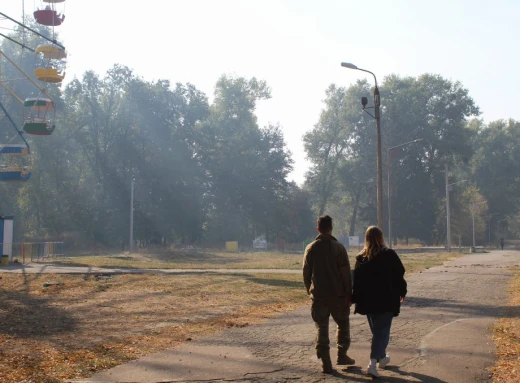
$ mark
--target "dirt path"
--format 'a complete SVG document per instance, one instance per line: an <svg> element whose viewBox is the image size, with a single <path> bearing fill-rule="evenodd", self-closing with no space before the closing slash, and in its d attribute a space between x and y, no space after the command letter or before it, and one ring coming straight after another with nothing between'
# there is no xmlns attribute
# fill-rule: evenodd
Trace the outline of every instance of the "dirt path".
<svg viewBox="0 0 520 383"><path fill-rule="evenodd" d="M237 268L229 269L219 268L167 269L159 269L117 268L99 267L64 265L58 265L51 263L31 263L29 264L11 264L8 266L0 267L0 273L37 274L42 274L46 273L53 274L101 274L105 275L128 274L202 274L206 273L233 274L244 274L242 273L253 274L259 273L268 274L301 274L301 269L275 269Z"/></svg>
<svg viewBox="0 0 520 383"><path fill-rule="evenodd" d="M414 275L408 276L409 296L400 316L394 321L389 351L393 362L382 374L381 382L458 382L491 382L487 368L493 365L494 349L489 330L495 318L500 317L506 300L506 284L511 275L509 267L520 264L520 251L497 251L487 254L473 254ZM372 380L363 374L368 360L370 333L364 317L357 315L351 317L352 346L349 354L357 360L357 367L346 369L338 368L333 376L320 374L318 361L314 358L313 341L315 331L307 306L261 324L242 328L233 328L206 339L196 340L185 346L155 354L95 375L88 382L167 382L180 381L297 382L367 382Z"/></svg>

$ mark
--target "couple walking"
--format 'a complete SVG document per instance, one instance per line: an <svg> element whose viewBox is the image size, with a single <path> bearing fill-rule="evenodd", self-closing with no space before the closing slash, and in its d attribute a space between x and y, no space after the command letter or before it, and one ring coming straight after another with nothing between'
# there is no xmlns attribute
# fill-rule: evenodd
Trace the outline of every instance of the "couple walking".
<svg viewBox="0 0 520 383"><path fill-rule="evenodd" d="M407 291L407 285L404 279L405 269L397 254L385 246L382 230L375 226L368 227L365 236L365 246L356 258L355 266L352 273L345 247L332 236L332 217L325 215L318 218L317 224L318 236L305 250L303 262L303 278L307 292L312 298L311 314L317 328L316 347L317 358L321 359L323 373L329 373L333 371L329 348L329 319L331 315L337 325L337 365L352 365L356 362L346 354L350 345L349 313L351 305L355 304L354 313L366 315L372 334L370 359L366 373L375 378L379 377L378 367L383 370L390 361L390 356L385 352L389 342L390 330L393 318L399 314L400 304L404 301Z"/></svg>

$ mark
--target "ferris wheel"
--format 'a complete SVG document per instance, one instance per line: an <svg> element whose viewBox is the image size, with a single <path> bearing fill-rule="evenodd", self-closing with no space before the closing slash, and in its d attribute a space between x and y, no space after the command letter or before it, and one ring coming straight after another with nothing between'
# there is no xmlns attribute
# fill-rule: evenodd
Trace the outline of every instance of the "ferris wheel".
<svg viewBox="0 0 520 383"><path fill-rule="evenodd" d="M22 42L14 35L7 35L0 33L1 37L21 47L20 64L25 50L32 52L35 58L34 77L30 75L11 57L0 47L0 86L10 100L20 103L23 110L21 123L17 124L15 120L9 113L3 102L5 98L0 98L0 121L5 118L16 133L7 143L0 143L0 181L21 182L28 181L31 175L28 166L22 166L20 158L31 154L29 144L23 134L43 136L51 135L55 129L55 119L56 115L55 104L46 89L47 84L59 84L64 80L65 76L63 60L68 56L65 47L57 42L55 28L63 24L65 17L65 0L41 0L41 5L34 10L33 15L35 22L48 28L49 37L29 27L25 22L25 7L24 0L22 0L22 22L0 12L0 19L11 23L22 32ZM35 89L37 96L22 98L17 95L15 81L28 81ZM46 42L33 48L27 45L25 39L26 33L36 35ZM4 77L2 71L2 65L11 65L22 78L10 79ZM11 142L18 138L22 140L21 144Z"/></svg>

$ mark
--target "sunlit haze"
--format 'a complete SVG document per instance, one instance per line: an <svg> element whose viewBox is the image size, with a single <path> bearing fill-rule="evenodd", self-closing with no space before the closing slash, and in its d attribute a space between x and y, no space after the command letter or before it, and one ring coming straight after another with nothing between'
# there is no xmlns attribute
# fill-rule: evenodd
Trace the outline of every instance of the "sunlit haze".
<svg viewBox="0 0 520 383"><path fill-rule="evenodd" d="M190 82L212 98L215 83L222 74L250 77L266 80L272 90L272 99L259 102L257 111L260 126L269 122L281 124L295 163L290 178L301 184L308 167L301 138L318 120L326 87L331 83L346 87L367 74L339 66L343 60L374 72L380 81L391 73L407 76L416 76L426 72L439 74L448 79L462 82L483 112L482 117L487 121L503 118L520 118L516 95L519 84L517 43L520 3L512 1L443 1L429 2L407 1L377 1L365 2L343 1L241 1L237 0L207 1L165 1L153 0L135 3L119 0L93 1L66 1L65 6L66 21L57 30L69 53L67 76L68 81L90 69L102 74L115 63L125 64L146 80L167 79L173 82ZM2 1L1 11L21 21L22 0ZM25 1L25 12L30 16L40 1ZM2 20L0 27L13 25Z"/></svg>

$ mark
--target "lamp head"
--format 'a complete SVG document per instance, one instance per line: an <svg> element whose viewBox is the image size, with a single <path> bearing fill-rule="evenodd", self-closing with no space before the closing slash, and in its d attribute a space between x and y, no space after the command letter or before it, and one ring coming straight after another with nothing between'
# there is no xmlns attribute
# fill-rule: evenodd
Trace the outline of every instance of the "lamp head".
<svg viewBox="0 0 520 383"><path fill-rule="evenodd" d="M341 66L344 67L351 69L358 69L358 67L351 63L343 62L342 61Z"/></svg>
<svg viewBox="0 0 520 383"><path fill-rule="evenodd" d="M368 103L368 98L366 97L362 97L361 100L361 102L362 104L364 110L365 108Z"/></svg>

